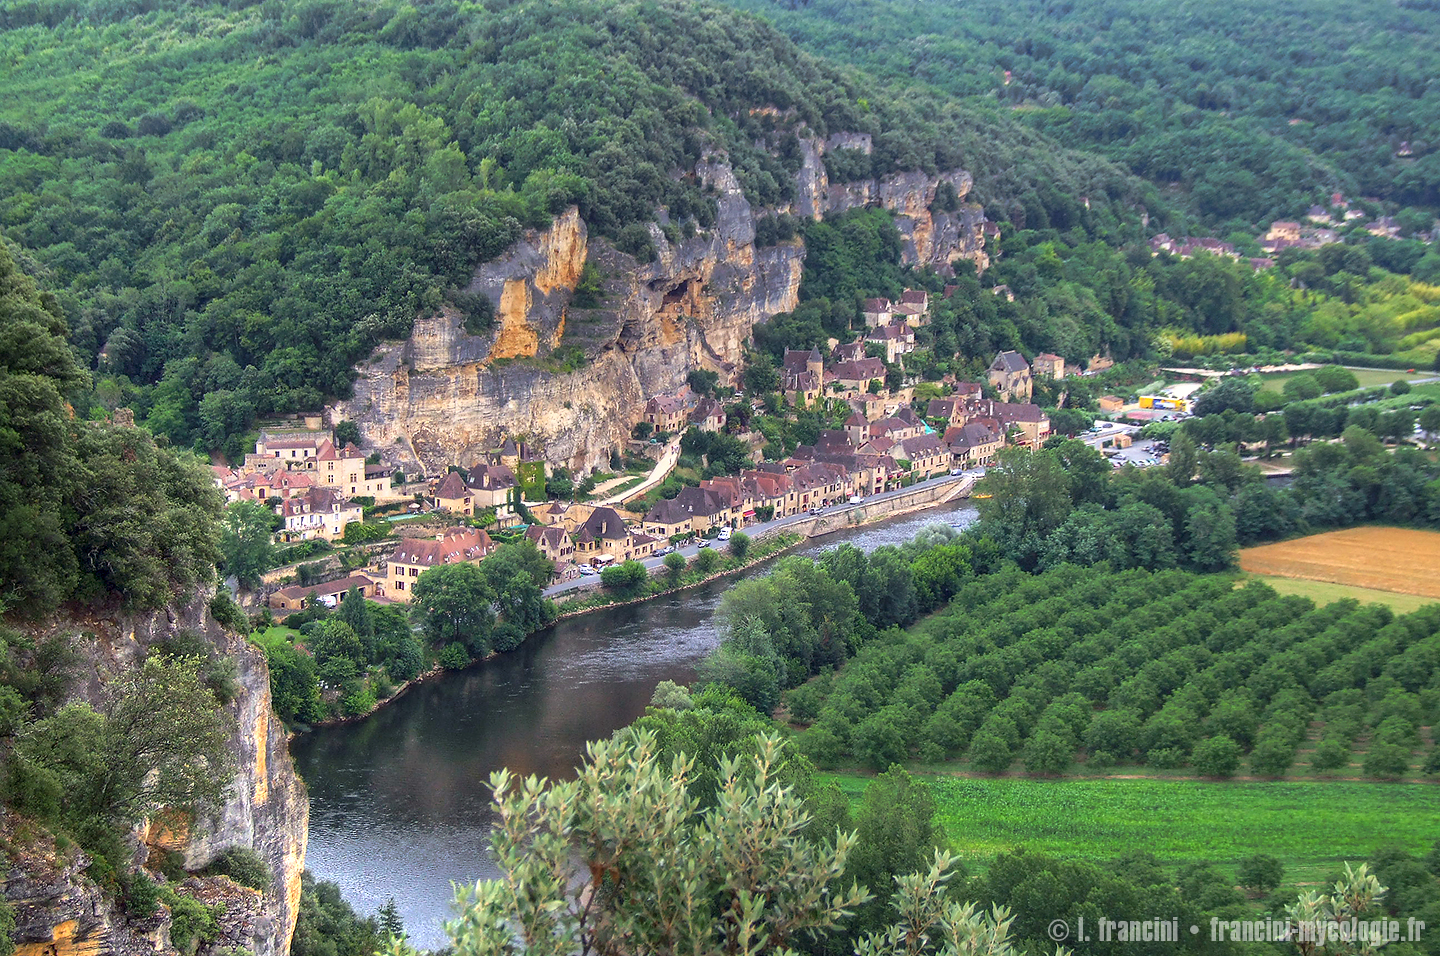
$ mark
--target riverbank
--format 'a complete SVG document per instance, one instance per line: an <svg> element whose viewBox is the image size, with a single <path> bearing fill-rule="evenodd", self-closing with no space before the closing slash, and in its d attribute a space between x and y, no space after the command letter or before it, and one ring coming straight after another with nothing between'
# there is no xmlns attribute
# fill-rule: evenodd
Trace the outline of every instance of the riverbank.
<svg viewBox="0 0 1440 956"><path fill-rule="evenodd" d="M493 651L459 669L446 669L435 663L420 675L396 685L395 691L364 713L331 718L291 730L291 737L314 730L361 723L405 696L412 689L449 674L469 670L516 651L555 624L603 610L639 604L699 587L743 572L804 546L808 541L845 529L854 529L938 507L970 495L976 479L957 476L953 481L935 481L856 504L837 506L817 516L805 515L770 523L753 534L751 553L742 561L693 578L683 576L680 583L631 596L621 596L604 591L597 578L592 587L570 589L568 593L583 592L584 597L573 597L556 607L560 612L551 624L526 636L525 642L512 651ZM650 585L669 575L668 568L651 567Z"/></svg>
<svg viewBox="0 0 1440 956"><path fill-rule="evenodd" d="M590 741L607 737L645 713L658 681L691 684L702 661L721 641L718 606L741 576L733 575L620 607L601 607L553 624L510 653L419 686L365 721L297 736L290 751L312 797L307 865L317 878L339 883L346 899L362 912L373 912L393 896L415 945L438 949L448 944L441 924L451 918L452 884L499 876L487 851L494 808L486 782L492 772L506 766L516 775L571 779ZM798 553L811 557L844 542L865 551L904 544L933 521L961 527L977 518L973 506L961 501L804 540L744 573L750 578L766 574L777 558Z"/></svg>

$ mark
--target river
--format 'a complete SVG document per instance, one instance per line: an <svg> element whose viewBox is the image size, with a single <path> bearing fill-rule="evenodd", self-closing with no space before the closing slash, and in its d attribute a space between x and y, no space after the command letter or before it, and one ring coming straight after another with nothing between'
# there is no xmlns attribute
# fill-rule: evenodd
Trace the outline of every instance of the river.
<svg viewBox="0 0 1440 956"><path fill-rule="evenodd" d="M659 680L692 681L696 664L719 640L711 617L730 581L721 580L668 597L573 618L531 638L522 648L477 667L423 684L359 724L317 729L292 741L292 754L310 792L311 808L307 865L317 878L336 882L358 913L372 913L393 896L414 945L435 950L447 944L440 925L451 916L452 882L467 883L497 875L487 851L490 805L484 784L492 771L507 766L519 774L571 777L588 741L606 736L642 714ZM907 540L926 524L938 520L961 526L975 519L973 506L963 503L824 536L800 552L812 555L847 540L866 551Z"/></svg>

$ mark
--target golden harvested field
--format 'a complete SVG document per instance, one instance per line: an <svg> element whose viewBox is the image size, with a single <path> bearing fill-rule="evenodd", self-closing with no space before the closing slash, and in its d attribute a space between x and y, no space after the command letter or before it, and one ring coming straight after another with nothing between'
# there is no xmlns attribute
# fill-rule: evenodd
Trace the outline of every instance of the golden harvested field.
<svg viewBox="0 0 1440 956"><path fill-rule="evenodd" d="M1379 527L1361 527L1315 535L1289 541L1243 549L1240 553L1240 568L1250 573L1333 583L1371 589L1440 598L1440 533L1416 530Z"/></svg>

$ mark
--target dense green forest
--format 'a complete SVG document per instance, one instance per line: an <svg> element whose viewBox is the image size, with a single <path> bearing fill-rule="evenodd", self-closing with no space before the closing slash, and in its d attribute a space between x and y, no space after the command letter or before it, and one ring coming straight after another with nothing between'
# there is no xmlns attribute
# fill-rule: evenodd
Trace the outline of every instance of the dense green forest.
<svg viewBox="0 0 1440 956"><path fill-rule="evenodd" d="M976 106L1009 113L1068 147L1098 152L1157 184L1220 233L1298 216L1337 189L1414 208L1407 228L1427 230L1440 201L1440 86L1440 55L1432 42L1440 23L1440 10L1424 0L1346 2L1297 0L1258 7L1240 2L1161 4L1132 0L909 2L901 0L728 0L732 5L763 14L812 52L895 79L943 91Z"/></svg>
<svg viewBox="0 0 1440 956"><path fill-rule="evenodd" d="M1075 217L1083 194L1098 199L1088 228L1116 238L1135 234L1140 184L1106 161L1060 150L1014 121L980 118L929 93L903 94L815 60L756 18L702 4L609 2L599 4L341 3L334 0L270 0L253 4L9 3L0 36L0 227L29 270L59 297L80 359L98 374L82 413L129 405L149 428L179 443L213 450L259 415L317 407L325 396L347 394L354 367L382 337L404 336L417 312L451 301L483 325L486 309L462 290L473 267L572 203L592 230L644 260L654 253L647 225L662 209L669 227L688 234L714 224L715 202L692 172L699 159L726 155L755 204L787 203L800 161L796 132L865 131L876 145L852 175L965 167L975 170L980 198L1011 196L1063 222Z"/></svg>

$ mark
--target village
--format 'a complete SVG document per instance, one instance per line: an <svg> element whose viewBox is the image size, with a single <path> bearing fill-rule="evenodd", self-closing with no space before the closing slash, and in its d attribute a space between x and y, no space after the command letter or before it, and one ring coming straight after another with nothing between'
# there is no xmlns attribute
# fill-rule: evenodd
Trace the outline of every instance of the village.
<svg viewBox="0 0 1440 956"><path fill-rule="evenodd" d="M303 429L266 429L238 467L213 466L214 481L230 502L255 501L274 513L276 544L348 542L372 518L393 523L380 532L394 546L370 551L364 567L335 569L326 580L295 582L279 572L270 576L267 603L279 617L316 601L333 607L351 588L379 603L409 603L420 574L438 565L481 562L504 541L525 539L555 565L553 584L596 574L607 565L662 556L691 539L706 542L762 522L825 511L941 476L982 473L1003 445L1037 448L1051 436L1050 418L1031 398L1036 378L1060 381L1068 374L1064 358L1042 352L1029 360L1013 349L996 354L981 382L947 380L927 384L920 399L914 382L886 383L887 370L915 348L914 330L928 322L929 296L909 289L899 301L869 299L861 306L865 327L852 342L832 342L829 350L785 350L778 372L781 408L849 408L842 427L821 429L816 439L774 460L765 460L763 435L728 419L724 402L686 386L648 399L628 452L656 462L649 476L632 491L604 497L605 487L553 501L544 488L552 473L541 449L511 436L476 462L452 464L444 474L408 478L311 419ZM747 451L745 466L683 485L650 503L637 492L660 483L674 467L686 432L733 435ZM732 395L762 413L764 395ZM422 518L437 520L444 526L416 537ZM1097 356L1091 364L1104 369L1109 361Z"/></svg>
<svg viewBox="0 0 1440 956"><path fill-rule="evenodd" d="M1276 265L1275 256L1286 250L1312 250L1344 242L1341 230L1356 226L1373 237L1392 240L1400 238L1402 228L1393 216L1381 216L1364 223L1367 214L1347 200L1343 193L1334 192L1328 205L1315 204L1310 207L1304 221L1277 220L1272 222L1265 234L1256 240L1262 257L1245 257L1233 243L1213 237L1185 237L1177 239L1163 232L1151 238L1149 244L1152 256L1164 252L1184 259L1202 253L1246 261L1256 272L1272 268ZM1440 231L1440 222L1434 231L1416 235L1422 241L1431 243Z"/></svg>

